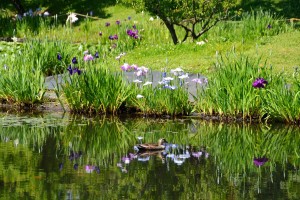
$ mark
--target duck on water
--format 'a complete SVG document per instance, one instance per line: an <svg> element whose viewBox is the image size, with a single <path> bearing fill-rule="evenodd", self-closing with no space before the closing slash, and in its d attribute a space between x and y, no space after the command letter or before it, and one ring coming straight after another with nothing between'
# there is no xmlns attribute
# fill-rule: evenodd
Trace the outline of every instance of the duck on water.
<svg viewBox="0 0 300 200"><path fill-rule="evenodd" d="M140 151L151 151L164 150L166 147L167 140L164 138L162 138L158 140L158 143L148 143L140 144L136 145L136 148Z"/></svg>

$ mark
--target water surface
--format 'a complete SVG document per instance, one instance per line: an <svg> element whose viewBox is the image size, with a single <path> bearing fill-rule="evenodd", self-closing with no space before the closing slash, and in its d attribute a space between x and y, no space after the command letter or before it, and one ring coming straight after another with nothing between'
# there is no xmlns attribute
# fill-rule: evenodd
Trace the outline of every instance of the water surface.
<svg viewBox="0 0 300 200"><path fill-rule="evenodd" d="M109 117L92 118L52 115L37 116L0 114L0 199L300 199L300 176L299 172L300 160L300 129L296 127L272 126L258 125L254 126L238 124L234 125L219 124L200 121L198 119L158 120L142 118L137 119L129 118L122 119ZM134 150L134 146L140 142L139 137L142 142L155 142L160 138L166 138L169 143L164 151L140 153Z"/></svg>

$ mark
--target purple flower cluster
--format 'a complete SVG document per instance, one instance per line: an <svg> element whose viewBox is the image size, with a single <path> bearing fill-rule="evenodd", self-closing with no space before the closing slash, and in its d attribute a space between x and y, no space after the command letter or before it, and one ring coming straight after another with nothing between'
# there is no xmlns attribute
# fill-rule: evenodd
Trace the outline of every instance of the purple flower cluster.
<svg viewBox="0 0 300 200"><path fill-rule="evenodd" d="M268 158L264 157L260 158L255 158L253 159L253 163L257 166L261 166L265 164L268 160Z"/></svg>
<svg viewBox="0 0 300 200"><path fill-rule="evenodd" d="M117 20L116 23L118 25L120 25L121 22L119 21L121 20Z"/></svg>
<svg viewBox="0 0 300 200"><path fill-rule="evenodd" d="M203 157L208 158L209 157L209 153L204 151L199 151L197 152L193 152L191 153L193 157L198 158L200 158L201 156L205 156Z"/></svg>
<svg viewBox="0 0 300 200"><path fill-rule="evenodd" d="M138 39L139 38L138 31L139 30L133 30L129 29L128 31L127 29L127 35L135 39Z"/></svg>
<svg viewBox="0 0 300 200"><path fill-rule="evenodd" d="M76 74L76 72L79 76L82 72L82 71L76 67L72 68L72 67L70 64L67 69L68 70L70 75Z"/></svg>
<svg viewBox="0 0 300 200"><path fill-rule="evenodd" d="M128 63L124 63L121 67L122 70L125 71L132 71L132 70L136 71L140 68L136 65L134 63L133 65L129 65Z"/></svg>
<svg viewBox="0 0 300 200"><path fill-rule="evenodd" d="M105 25L106 27L110 26L110 22L106 22Z"/></svg>
<svg viewBox="0 0 300 200"><path fill-rule="evenodd" d="M199 83L197 84L203 85L207 85L208 83L208 79L204 77L202 78L198 78L192 79L192 82Z"/></svg>
<svg viewBox="0 0 300 200"><path fill-rule="evenodd" d="M122 162L118 163L117 162L117 167L119 167L123 173L127 173L126 165L130 164L131 161L137 158L137 155L132 153L131 154L130 152L128 157L127 155L121 158Z"/></svg>
<svg viewBox="0 0 300 200"><path fill-rule="evenodd" d="M108 37L110 41L111 40L118 40L118 35L116 33L115 35L111 35Z"/></svg>
<svg viewBox="0 0 300 200"><path fill-rule="evenodd" d="M258 78L253 82L252 86L255 88L263 88L269 83L263 78Z"/></svg>
<svg viewBox="0 0 300 200"><path fill-rule="evenodd" d="M99 174L100 172L100 168L98 166L86 165L85 168L86 173L93 173L91 172L95 171L97 171L95 172Z"/></svg>

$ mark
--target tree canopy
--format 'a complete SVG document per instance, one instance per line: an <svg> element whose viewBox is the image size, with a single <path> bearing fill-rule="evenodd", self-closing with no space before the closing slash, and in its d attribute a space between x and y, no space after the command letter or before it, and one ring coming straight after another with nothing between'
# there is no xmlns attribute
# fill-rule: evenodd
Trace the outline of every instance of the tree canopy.
<svg viewBox="0 0 300 200"><path fill-rule="evenodd" d="M213 27L220 21L226 19L230 16L232 10L236 4L236 0L123 0L122 2L128 5L132 6L137 10L146 10L151 14L160 17L168 29L171 35L174 44L177 44L179 41L175 28L175 26L181 27L185 30L185 34L181 42L184 42L188 37L192 37L193 40L198 38Z"/></svg>

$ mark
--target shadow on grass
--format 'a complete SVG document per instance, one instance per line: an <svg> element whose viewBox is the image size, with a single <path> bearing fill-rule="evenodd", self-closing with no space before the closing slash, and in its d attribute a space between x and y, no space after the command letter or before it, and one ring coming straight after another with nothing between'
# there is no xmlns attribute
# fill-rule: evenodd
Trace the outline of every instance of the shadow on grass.
<svg viewBox="0 0 300 200"><path fill-rule="evenodd" d="M27 13L31 8L34 13L37 8L42 8L43 11L48 11L52 15L58 14L59 15L67 15L67 13L72 12L91 15L101 18L107 18L112 15L105 12L105 8L116 4L116 0L76 0L78 1L70 0L29 0L27 1L22 1L22 6ZM14 31L17 27L15 19L11 18L12 15L17 12L10 0L0 0L0 28L0 37L12 36ZM22 19L23 23L27 26L29 30L33 30L38 34L40 26L42 21L37 18L26 17L26 19ZM67 16L63 17L59 17L58 20L59 23L65 23ZM48 23L53 24L53 20L48 20Z"/></svg>
<svg viewBox="0 0 300 200"><path fill-rule="evenodd" d="M300 7L300 1L298 0L241 0L240 7L245 11L250 11L251 9L255 10L259 9L268 10L286 18L300 18L300 11L299 13Z"/></svg>
<svg viewBox="0 0 300 200"><path fill-rule="evenodd" d="M46 8L47 11L52 14L65 14L69 12L75 12L83 14L87 14L87 12L90 16L90 12L92 12L94 16L105 18L110 17L105 13L104 9L109 6L115 5L117 0L75 0L77 1L72 0L30 0L26 1L22 1L22 5L24 8L26 12L30 9L34 11L38 8L43 7L41 8ZM14 8L10 0L1 0L0 5L0 9L8 9L13 10Z"/></svg>

